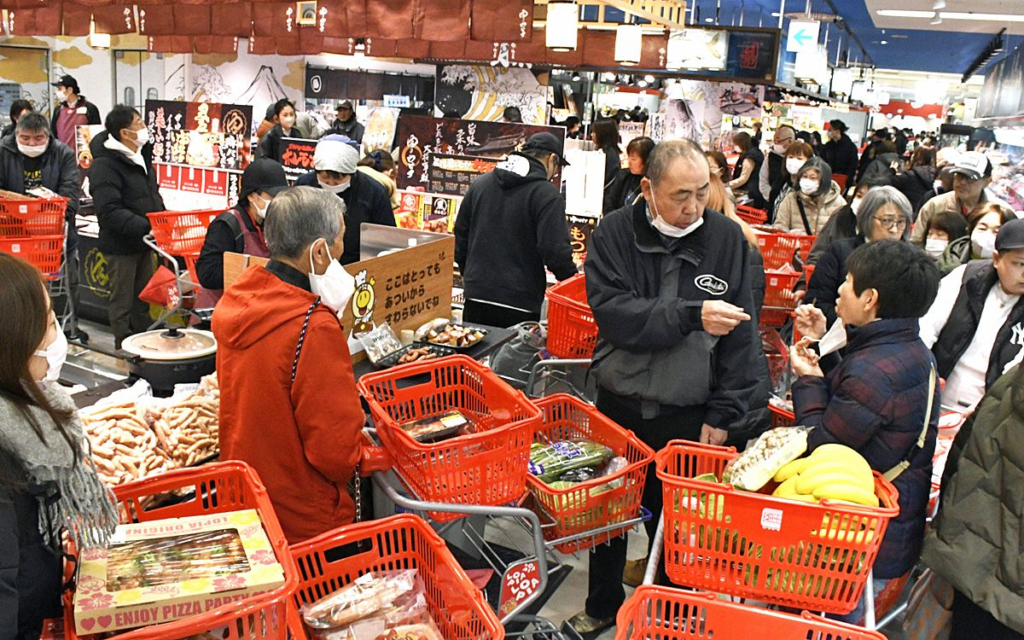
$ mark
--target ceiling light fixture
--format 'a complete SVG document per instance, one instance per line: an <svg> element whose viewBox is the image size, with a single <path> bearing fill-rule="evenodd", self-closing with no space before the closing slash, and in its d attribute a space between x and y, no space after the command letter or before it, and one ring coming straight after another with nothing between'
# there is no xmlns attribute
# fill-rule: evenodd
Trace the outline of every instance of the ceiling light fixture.
<svg viewBox="0 0 1024 640"><path fill-rule="evenodd" d="M652 75L644 75L644 80L649 83L653 83L655 81L655 77Z"/></svg>
<svg viewBox="0 0 1024 640"><path fill-rule="evenodd" d="M880 16L889 17L922 18L933 18L935 11L904 10L900 10L886 9L875 12Z"/></svg>
<svg viewBox="0 0 1024 640"><path fill-rule="evenodd" d="M931 20L930 24L933 25L940 25L942 22L942 14L935 12L935 17Z"/></svg>
<svg viewBox="0 0 1024 640"><path fill-rule="evenodd" d="M970 12L953 12L943 11L939 13L934 11L883 9L876 12L880 16L887 17L933 19L938 17L944 20L955 20L997 22L1024 22L1024 15L1016 14L978 13Z"/></svg>
<svg viewBox="0 0 1024 640"><path fill-rule="evenodd" d="M643 45L642 42L642 29L641 25L627 24L617 26L614 56L615 61L625 66L634 66L640 63Z"/></svg>
<svg viewBox="0 0 1024 640"><path fill-rule="evenodd" d="M880 43L882 45L887 45L888 43L889 42L885 40L881 40Z"/></svg>
<svg viewBox="0 0 1024 640"><path fill-rule="evenodd" d="M555 51L564 52L573 51L577 48L578 32L579 8L574 1L567 2L559 1L557 2L549 2L545 27L545 36L546 46Z"/></svg>
<svg viewBox="0 0 1024 640"><path fill-rule="evenodd" d="M946 0L935 0L932 8L934 12L935 11L939 11L946 8L947 5Z"/></svg>

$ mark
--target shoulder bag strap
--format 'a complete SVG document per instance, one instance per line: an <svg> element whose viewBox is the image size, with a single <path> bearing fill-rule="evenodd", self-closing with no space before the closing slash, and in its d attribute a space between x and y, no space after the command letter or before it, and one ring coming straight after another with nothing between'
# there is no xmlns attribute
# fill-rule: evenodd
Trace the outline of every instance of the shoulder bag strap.
<svg viewBox="0 0 1024 640"><path fill-rule="evenodd" d="M910 466L912 457L918 450L923 448L926 442L928 429L930 425L931 414L934 406L934 397L937 380L937 371L932 365L929 378L929 391L927 408L922 429L918 439L903 460L884 474L885 479L892 482Z"/></svg>
<svg viewBox="0 0 1024 640"><path fill-rule="evenodd" d="M804 204L802 200L802 194L798 189L795 194L796 200L803 224L807 235L812 235L812 233L806 213Z"/></svg>

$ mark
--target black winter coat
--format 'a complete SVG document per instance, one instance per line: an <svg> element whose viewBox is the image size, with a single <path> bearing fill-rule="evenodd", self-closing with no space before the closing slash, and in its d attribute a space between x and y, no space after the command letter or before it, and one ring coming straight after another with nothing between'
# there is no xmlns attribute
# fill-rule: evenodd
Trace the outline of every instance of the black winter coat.
<svg viewBox="0 0 1024 640"><path fill-rule="evenodd" d="M640 193L640 182L644 176L632 174L627 167L626 169L620 169L610 185L605 188L603 210L606 214L625 206L631 205Z"/></svg>
<svg viewBox="0 0 1024 640"><path fill-rule="evenodd" d="M99 249L105 253L119 255L141 253L148 250L142 239L152 230L146 214L165 210L152 161L152 143L142 147L142 156L146 166L145 170L119 152L107 149L104 145L111 135L105 131L92 140L90 147L94 159L89 171L90 188L99 225Z"/></svg>
<svg viewBox="0 0 1024 640"><path fill-rule="evenodd" d="M367 223L395 227L396 223L388 194L381 184L367 175L357 171L351 178L351 186L338 196L346 203L344 242L344 252L340 259L341 264L349 264L360 261L361 223ZM307 186L320 188L315 171L311 171L296 180L295 186Z"/></svg>
<svg viewBox="0 0 1024 640"><path fill-rule="evenodd" d="M257 147L256 158L267 158L276 162L280 162L283 149L283 145L282 141L285 136L284 132L280 124L277 124L268 132L264 136ZM293 126L290 134L286 137L293 138L306 138L305 134L297 126Z"/></svg>
<svg viewBox="0 0 1024 640"><path fill-rule="evenodd" d="M822 149L822 157L830 166L834 174L842 174L848 176L847 186L852 185L858 169L858 149L849 137L843 134L839 141L830 140Z"/></svg>
<svg viewBox="0 0 1024 640"><path fill-rule="evenodd" d="M892 185L904 195L912 205L915 219L925 194L934 188L935 170L932 166L919 166L896 176L892 180Z"/></svg>
<svg viewBox="0 0 1024 640"><path fill-rule="evenodd" d="M829 327L836 321L835 305L838 298L838 288L845 281L847 274L847 260L854 250L866 242L862 235L833 242L818 261L807 290L805 301L818 307L824 314Z"/></svg>
<svg viewBox="0 0 1024 640"><path fill-rule="evenodd" d="M546 286L545 266L561 281L576 274L565 213L565 202L558 190L549 180L544 166L535 158L513 153L493 171L473 180L460 206L455 225L455 260L463 275L466 298L502 304L533 313L540 312Z"/></svg>
<svg viewBox="0 0 1024 640"><path fill-rule="evenodd" d="M6 639L35 640L40 637L43 619L60 616L61 556L48 546L39 530L39 510L37 499L23 492L0 499L0 637Z"/></svg>

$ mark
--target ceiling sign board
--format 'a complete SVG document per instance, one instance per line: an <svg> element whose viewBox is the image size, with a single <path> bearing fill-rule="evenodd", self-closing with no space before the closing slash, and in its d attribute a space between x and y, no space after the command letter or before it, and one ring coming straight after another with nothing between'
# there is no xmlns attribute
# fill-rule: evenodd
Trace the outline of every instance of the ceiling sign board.
<svg viewBox="0 0 1024 640"><path fill-rule="evenodd" d="M806 83L827 86L830 80L830 72L827 59L827 53L823 47L816 44L815 48L796 54L795 77L799 80Z"/></svg>
<svg viewBox="0 0 1024 640"><path fill-rule="evenodd" d="M795 20L790 22L787 39L786 48L786 52L797 53L810 52L816 50L819 36L820 22L816 21L797 21Z"/></svg>

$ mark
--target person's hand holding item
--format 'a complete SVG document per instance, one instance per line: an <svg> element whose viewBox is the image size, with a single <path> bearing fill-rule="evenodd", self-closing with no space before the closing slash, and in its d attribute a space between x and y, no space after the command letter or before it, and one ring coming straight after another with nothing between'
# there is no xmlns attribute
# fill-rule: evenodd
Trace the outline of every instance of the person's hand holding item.
<svg viewBox="0 0 1024 640"><path fill-rule="evenodd" d="M703 302L701 316L704 329L713 336L726 336L742 322L751 320L750 316L744 312L742 308L720 300L709 300Z"/></svg>
<svg viewBox="0 0 1024 640"><path fill-rule="evenodd" d="M826 319L822 311L814 305L805 304L797 307L795 311L795 318L794 325L796 330L802 336L808 337L816 340L821 338L826 332L827 328Z"/></svg>
<svg viewBox="0 0 1024 640"><path fill-rule="evenodd" d="M700 436L700 443L705 444L709 444L718 446L722 445L726 441L728 434L726 430L717 428L703 423Z"/></svg>
<svg viewBox="0 0 1024 640"><path fill-rule="evenodd" d="M813 352L808 349L812 341L811 339L804 337L790 349L790 365L795 375L799 377L809 376L824 377L819 365L819 357Z"/></svg>

